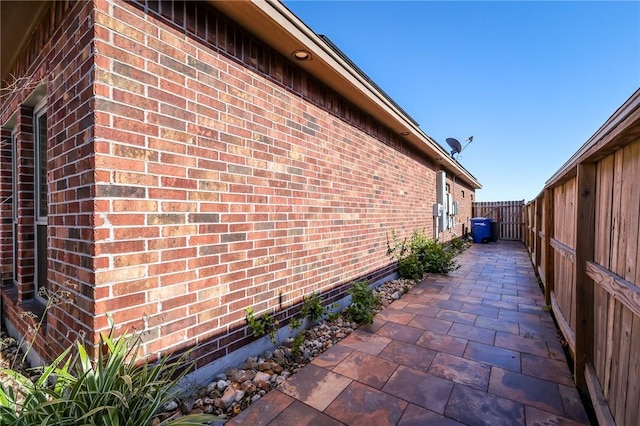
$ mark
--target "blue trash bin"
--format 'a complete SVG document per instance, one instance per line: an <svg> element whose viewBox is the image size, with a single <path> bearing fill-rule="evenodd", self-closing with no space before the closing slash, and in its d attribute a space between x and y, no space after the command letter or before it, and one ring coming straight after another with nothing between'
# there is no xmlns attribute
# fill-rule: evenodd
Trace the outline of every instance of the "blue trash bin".
<svg viewBox="0 0 640 426"><path fill-rule="evenodd" d="M491 241L491 223L494 219L481 217L477 217L475 218L471 218L471 230L472 238L474 243L485 243Z"/></svg>

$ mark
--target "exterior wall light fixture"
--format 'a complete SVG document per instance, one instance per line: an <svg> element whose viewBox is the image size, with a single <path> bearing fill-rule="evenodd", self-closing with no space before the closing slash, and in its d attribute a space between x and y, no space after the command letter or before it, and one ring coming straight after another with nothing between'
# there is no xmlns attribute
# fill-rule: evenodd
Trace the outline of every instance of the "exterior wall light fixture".
<svg viewBox="0 0 640 426"><path fill-rule="evenodd" d="M292 56L297 60L302 61L306 61L311 59L311 53L305 50L297 50L292 53Z"/></svg>

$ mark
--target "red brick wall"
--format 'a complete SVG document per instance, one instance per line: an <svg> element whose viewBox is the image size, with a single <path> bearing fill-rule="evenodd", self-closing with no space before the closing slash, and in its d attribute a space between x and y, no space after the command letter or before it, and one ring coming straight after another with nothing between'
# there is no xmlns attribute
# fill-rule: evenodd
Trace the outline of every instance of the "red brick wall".
<svg viewBox="0 0 640 426"><path fill-rule="evenodd" d="M64 347L80 333L95 343L98 332L109 329L108 313L120 330L143 330L144 349L149 355L195 346L194 358L200 366L251 341L244 322L244 309L275 310L282 320L293 315L303 295L321 291L330 301L342 297L350 282L363 277L375 280L391 273L396 267L386 255L386 239L392 229L402 236L423 228L433 236L432 205L435 201L435 165L401 139L203 3L151 2L147 5L103 1L92 3L55 4L16 70L26 75L38 68L47 79L49 127L49 210L50 284L71 292L75 303L53 309L47 319L46 337L39 346ZM2 101L2 124L29 97L29 90ZM3 291L11 321L17 324L22 307ZM469 216L472 191L466 188L459 220ZM463 187L455 182L454 193Z"/></svg>
<svg viewBox="0 0 640 426"><path fill-rule="evenodd" d="M9 142L11 128L18 128L19 176L18 284L14 286L12 282L13 257L10 226L1 227L4 317L21 334L34 343L34 351L46 358L52 358L78 338L88 334L93 328L93 275L91 218L93 211L91 196L93 177L92 114L93 82L92 37L92 2L54 2L45 14L11 73L18 81L11 90L3 90L0 113L0 123L3 127L3 142ZM49 308L37 338L31 331L43 314L44 302L34 299L34 190L33 107L43 95L47 99L48 179L48 272L49 290L73 299L73 303L62 303ZM11 193L11 181L3 178L11 175L11 155L2 155L2 197ZM8 208L2 210L3 224L11 222L11 203ZM3 87L13 80L3 82Z"/></svg>
<svg viewBox="0 0 640 426"><path fill-rule="evenodd" d="M432 205L435 199L435 170L432 163L332 92L204 5L175 3L175 9L167 8L167 3L149 3L150 10L119 2L99 5L96 15L96 207L96 288L104 296L97 301L96 313L109 312L120 326L145 330L145 349L150 353L201 344L195 355L201 365L250 341L244 322L244 308L277 310L282 318L292 314L286 310L308 293L320 291L337 298L351 280L368 275L379 277L394 268L386 253L386 237L392 229L405 234L422 227L433 233Z"/></svg>

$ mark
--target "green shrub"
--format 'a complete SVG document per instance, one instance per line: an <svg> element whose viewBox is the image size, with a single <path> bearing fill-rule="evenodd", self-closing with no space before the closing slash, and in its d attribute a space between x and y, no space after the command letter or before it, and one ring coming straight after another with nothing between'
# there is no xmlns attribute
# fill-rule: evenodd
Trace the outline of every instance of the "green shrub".
<svg viewBox="0 0 640 426"><path fill-rule="evenodd" d="M464 238L456 237L449 241L446 246L446 249L453 253L454 257L455 256L461 253L467 248L468 244L466 240Z"/></svg>
<svg viewBox="0 0 640 426"><path fill-rule="evenodd" d="M299 333L292 339L291 347L293 356L297 356L300 355L302 350L303 345L305 341L305 332L303 331Z"/></svg>
<svg viewBox="0 0 640 426"><path fill-rule="evenodd" d="M430 239L424 248L422 255L425 271L433 273L447 274L450 272L459 268L459 266L454 259L455 254L445 249L445 247L440 242Z"/></svg>
<svg viewBox="0 0 640 426"><path fill-rule="evenodd" d="M93 362L82 344L76 344L77 355L71 356L72 346L63 352L53 363L45 367L39 379L34 382L19 373L9 369L2 370L19 384L18 388L0 383L0 417L3 425L55 425L59 426L74 425L110 425L139 426L148 425L162 406L174 398L172 391L189 369L183 369L186 360L185 356L171 362L164 359L154 364L140 364L133 362L138 354L140 342L139 336L113 338L111 334L101 337L97 360ZM161 423L163 425L202 425L218 418L211 415L192 415Z"/></svg>
<svg viewBox="0 0 640 426"><path fill-rule="evenodd" d="M302 324L299 318L297 317L292 317L288 325L291 330L295 330L299 328Z"/></svg>
<svg viewBox="0 0 640 426"><path fill-rule="evenodd" d="M304 318L308 318L312 323L315 323L324 317L326 313L326 311L322 303L321 297L315 293L313 293L309 296L304 298L302 306L300 313Z"/></svg>
<svg viewBox="0 0 640 426"><path fill-rule="evenodd" d="M424 267L415 254L412 254L408 256L399 260L398 263L398 272L401 277L406 279L417 280L421 280L424 274Z"/></svg>
<svg viewBox="0 0 640 426"><path fill-rule="evenodd" d="M367 281L354 282L348 293L352 297L350 306L344 311L347 318L359 324L372 324L376 309L380 309L380 299L378 295L374 294L373 290L368 287Z"/></svg>
<svg viewBox="0 0 640 426"><path fill-rule="evenodd" d="M279 321L275 319L271 313L266 313L257 319L252 309L249 306L245 311L245 319L254 337L261 337L267 335L274 344L276 343L277 330Z"/></svg>
<svg viewBox="0 0 640 426"><path fill-rule="evenodd" d="M420 280L423 276L425 272L446 274L460 267L454 259L456 251L445 249L445 246L436 240L427 237L424 229L421 231L414 231L410 239L399 241L394 231L392 231L393 245L387 240L387 254L398 259L398 273L403 278L415 280Z"/></svg>

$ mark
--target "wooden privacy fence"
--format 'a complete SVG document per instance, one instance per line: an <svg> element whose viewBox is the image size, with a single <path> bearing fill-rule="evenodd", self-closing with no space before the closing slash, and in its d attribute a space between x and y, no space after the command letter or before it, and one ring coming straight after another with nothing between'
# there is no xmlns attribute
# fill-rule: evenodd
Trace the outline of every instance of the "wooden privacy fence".
<svg viewBox="0 0 640 426"><path fill-rule="evenodd" d="M524 199L517 201L476 202L473 203L473 217L485 217L494 219L498 225L498 235L499 239L510 240L522 240L523 228L523 217Z"/></svg>
<svg viewBox="0 0 640 426"><path fill-rule="evenodd" d="M525 230L524 240L543 281L547 303L552 306L553 312L574 356L576 384L580 390L590 394L600 424L614 424L628 426L640 426L640 159L640 90L637 90L547 183L537 198L526 205L524 214Z"/></svg>

